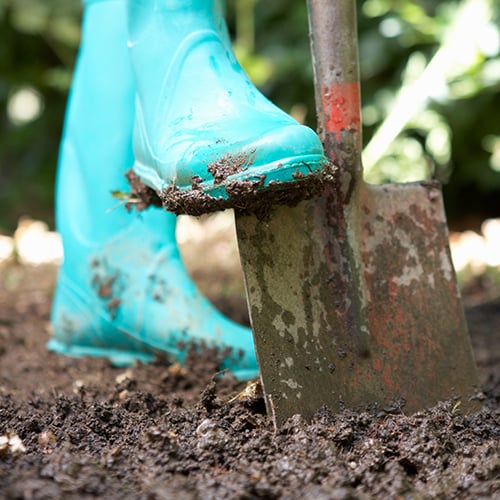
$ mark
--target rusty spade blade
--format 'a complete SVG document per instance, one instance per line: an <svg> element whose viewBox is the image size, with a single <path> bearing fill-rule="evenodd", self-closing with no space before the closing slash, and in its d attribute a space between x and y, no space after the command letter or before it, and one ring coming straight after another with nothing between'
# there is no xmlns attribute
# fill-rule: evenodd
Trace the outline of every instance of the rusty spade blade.
<svg viewBox="0 0 500 500"><path fill-rule="evenodd" d="M236 213L236 227L254 337L268 412L279 426L291 415L299 413L308 419L323 405L335 410L375 405L382 409L400 407L410 413L454 397L458 397L464 410L477 409L478 403L470 397L477 392L479 384L448 244L448 233L440 186L434 182L372 186L362 181L360 108L355 1L308 0L319 131L328 157L335 166L334 181L320 197L305 201L294 207L276 206L266 219Z"/></svg>

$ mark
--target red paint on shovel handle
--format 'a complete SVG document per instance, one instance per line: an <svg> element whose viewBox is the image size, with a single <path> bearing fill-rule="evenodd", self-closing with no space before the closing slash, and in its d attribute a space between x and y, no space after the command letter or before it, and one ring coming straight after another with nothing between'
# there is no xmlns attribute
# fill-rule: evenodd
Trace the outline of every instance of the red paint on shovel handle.
<svg viewBox="0 0 500 500"><path fill-rule="evenodd" d="M359 134L361 125L360 114L360 87L359 82L336 82L332 84L323 86L322 91L322 101L324 113L324 125L326 133L334 133L339 140L340 138L340 133L345 130L349 131L354 134Z"/></svg>

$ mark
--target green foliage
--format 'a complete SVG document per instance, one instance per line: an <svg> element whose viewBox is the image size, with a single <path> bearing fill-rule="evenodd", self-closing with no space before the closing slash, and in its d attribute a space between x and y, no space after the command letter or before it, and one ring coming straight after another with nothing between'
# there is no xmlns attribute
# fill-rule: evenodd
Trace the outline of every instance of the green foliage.
<svg viewBox="0 0 500 500"><path fill-rule="evenodd" d="M404 181L430 176L451 181L446 189L447 208L451 215L463 213L467 208L481 212L489 202L489 212L498 211L496 201L500 188L500 121L497 116L500 105L500 4L493 0L467 0L476 10L455 38L450 33L462 2L455 0L358 0L358 19L365 145L369 154L373 135L397 106L406 109L397 99L423 76L440 50L448 47L440 64L433 68L435 79L417 95L422 104L417 111L391 130L393 137L374 161L365 161L370 181ZM0 231L14 228L18 217L24 213L52 222L52 199L59 140L67 95L79 40L81 7L77 0L0 0L0 210ZM310 126L315 126L313 79L309 46L306 0L228 0L228 20L238 56L254 81L271 100Z"/></svg>
<svg viewBox="0 0 500 500"><path fill-rule="evenodd" d="M379 32L387 38L394 38L405 51L405 62L399 74L400 81L398 87L382 87L364 107L366 124L379 127L384 117L383 125L366 149L365 164L369 180L379 182L420 178L424 171L446 182L452 174L450 187L456 192L471 184L479 189L496 190L500 189L500 175L492 162L493 154L482 145L485 137L496 138L500 129L493 110L498 103L498 90L500 86L500 33L499 26L500 12L498 4L490 0L467 0L463 2L444 2L416 5L412 2L391 2L387 0L367 0L362 7L365 14L380 16ZM394 128L390 143L373 158L374 143L380 144L381 132L394 116L406 114L406 120ZM393 167L396 163L400 165L403 178L394 175ZM407 109L414 109L413 116ZM448 197L453 205L454 197ZM475 128L480 120L479 130Z"/></svg>
<svg viewBox="0 0 500 500"><path fill-rule="evenodd" d="M0 0L0 31L2 38L0 51L0 227L9 230L15 226L20 215L26 214L52 222L53 191L58 145L67 94L79 39L80 27L80 5L78 1L58 0Z"/></svg>

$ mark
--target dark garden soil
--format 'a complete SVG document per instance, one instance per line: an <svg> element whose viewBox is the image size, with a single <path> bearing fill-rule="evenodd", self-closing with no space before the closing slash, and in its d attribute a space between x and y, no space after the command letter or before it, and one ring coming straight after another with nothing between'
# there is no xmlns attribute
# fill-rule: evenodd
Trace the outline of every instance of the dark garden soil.
<svg viewBox="0 0 500 500"><path fill-rule="evenodd" d="M246 387L228 375L212 380L218 365L213 352L190 357L185 368L159 361L148 366L138 365L128 369L114 367L100 359L69 359L46 352L45 344L49 336L49 311L56 269L52 266L29 267L12 264L0 266L0 498L92 498L199 499L224 498L296 498L307 499L394 498L500 498L499 424L500 374L500 302L486 302L467 309L470 330L485 395L484 409L467 417L450 401L415 415L354 413L347 411L335 416L324 410L309 424L295 416L280 429L275 431L263 408L262 400L234 397ZM242 305L232 304L229 312L240 318Z"/></svg>

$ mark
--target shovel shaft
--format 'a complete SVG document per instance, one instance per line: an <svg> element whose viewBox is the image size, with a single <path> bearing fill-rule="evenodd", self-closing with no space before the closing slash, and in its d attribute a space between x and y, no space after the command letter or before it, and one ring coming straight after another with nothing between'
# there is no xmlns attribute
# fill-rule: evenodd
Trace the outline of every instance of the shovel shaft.
<svg viewBox="0 0 500 500"><path fill-rule="evenodd" d="M360 95L357 34L356 6L354 0L308 0L308 10L311 38L311 47L315 85L316 109L318 117L318 132L323 142L327 157L343 171L348 171L356 181L361 178L362 170L360 158L362 146L360 111Z"/></svg>

